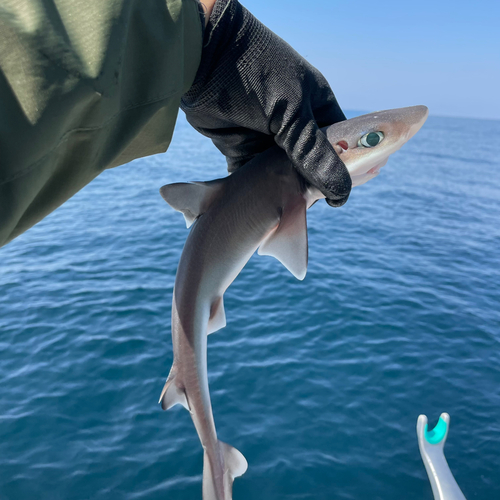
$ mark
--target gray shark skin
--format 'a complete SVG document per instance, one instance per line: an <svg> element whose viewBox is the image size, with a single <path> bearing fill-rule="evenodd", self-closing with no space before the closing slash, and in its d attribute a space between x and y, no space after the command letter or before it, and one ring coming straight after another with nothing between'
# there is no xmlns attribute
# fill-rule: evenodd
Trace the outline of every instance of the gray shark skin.
<svg viewBox="0 0 500 500"><path fill-rule="evenodd" d="M247 470L247 461L238 450L218 440L213 417L207 377L207 335L225 326L226 322L223 303L223 294L257 249L260 255L273 255L299 279L304 279L307 269L308 252L306 210L325 195L306 183L293 167L282 149L274 147L259 155L228 177L208 182L180 183L163 186L160 190L162 197L175 209L183 213L188 227L193 224L181 256L175 281L172 309L172 333L174 361L160 398L163 410L181 403L190 413L204 450L203 500L232 500L232 481ZM411 138L422 126L429 112L424 105L369 114L332 125L323 130L351 173L354 186L362 184L377 175L389 156Z"/></svg>

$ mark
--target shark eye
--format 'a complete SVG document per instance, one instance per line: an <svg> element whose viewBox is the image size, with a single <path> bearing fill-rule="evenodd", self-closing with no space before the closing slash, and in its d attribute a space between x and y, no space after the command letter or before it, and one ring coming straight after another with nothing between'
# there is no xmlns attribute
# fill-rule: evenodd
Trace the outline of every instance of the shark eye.
<svg viewBox="0 0 500 500"><path fill-rule="evenodd" d="M373 147L377 145L384 139L384 135L382 131L378 131L376 132L371 132L364 135L360 138L358 142L358 146L363 147L369 148Z"/></svg>

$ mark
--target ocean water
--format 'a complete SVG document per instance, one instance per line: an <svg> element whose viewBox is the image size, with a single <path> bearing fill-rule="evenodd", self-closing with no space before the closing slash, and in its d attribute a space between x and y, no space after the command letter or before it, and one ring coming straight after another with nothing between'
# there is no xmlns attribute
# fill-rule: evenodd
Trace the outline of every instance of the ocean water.
<svg viewBox="0 0 500 500"><path fill-rule="evenodd" d="M467 499L500 499L500 165L498 153L499 121L430 117L420 132L384 166L379 177L353 190L349 203L337 210L319 202L308 213L310 255L308 277L299 283L273 258L254 256L224 296L228 327L209 337L208 359L211 395L219 438L237 447L248 458L248 472L234 483L234 500L402 500L433 500L418 448L415 428L418 414L425 413L433 426L443 410L452 416L445 452L452 471ZM172 360L170 329L171 298L177 263L187 234L182 216L168 207L158 194L159 187L170 182L209 179L225 175L224 161L208 140L198 135L180 118L169 152L107 171L46 219L0 251L0 500L99 500L201 500L202 449L188 413L181 406L164 413L157 402Z"/></svg>

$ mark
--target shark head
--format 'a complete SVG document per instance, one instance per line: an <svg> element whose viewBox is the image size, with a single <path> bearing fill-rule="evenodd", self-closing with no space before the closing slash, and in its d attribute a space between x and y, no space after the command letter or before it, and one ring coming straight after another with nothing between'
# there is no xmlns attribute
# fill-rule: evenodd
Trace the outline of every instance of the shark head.
<svg viewBox="0 0 500 500"><path fill-rule="evenodd" d="M378 175L381 167L385 165L390 155L401 148L407 141L413 137L426 121L428 114L428 108L422 105L375 112L357 117L331 125L322 129L333 146L350 173L353 187L363 184Z"/></svg>

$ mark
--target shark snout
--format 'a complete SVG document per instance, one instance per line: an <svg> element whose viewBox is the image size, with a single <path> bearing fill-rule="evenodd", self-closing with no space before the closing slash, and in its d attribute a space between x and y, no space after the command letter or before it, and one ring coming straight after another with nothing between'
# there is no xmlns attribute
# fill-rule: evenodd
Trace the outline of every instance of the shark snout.
<svg viewBox="0 0 500 500"><path fill-rule="evenodd" d="M423 105L419 105L408 108L411 117L410 121L411 125L409 131L408 138L407 140L411 139L420 129L423 125L428 117L429 111L427 107Z"/></svg>
<svg viewBox="0 0 500 500"><path fill-rule="evenodd" d="M377 176L391 154L398 150L421 129L428 116L428 108L422 105L401 108L374 112L331 125L323 129L329 141L345 165L351 177L354 186L360 185Z"/></svg>

